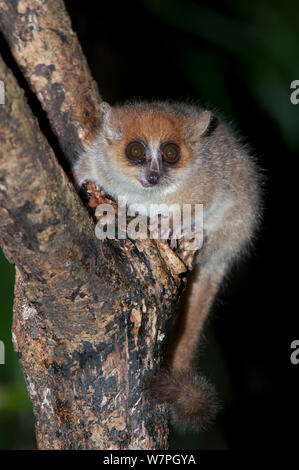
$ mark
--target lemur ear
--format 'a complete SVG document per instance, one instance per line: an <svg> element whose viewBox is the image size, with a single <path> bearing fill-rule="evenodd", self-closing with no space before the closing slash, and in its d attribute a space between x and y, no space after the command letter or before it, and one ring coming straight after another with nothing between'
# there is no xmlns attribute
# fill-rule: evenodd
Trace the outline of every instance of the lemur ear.
<svg viewBox="0 0 299 470"><path fill-rule="evenodd" d="M212 122L213 118L213 116L211 112L209 111L203 111L199 116L198 120L196 124L196 128L197 134L198 136L202 136L209 132L208 131Z"/></svg>
<svg viewBox="0 0 299 470"><path fill-rule="evenodd" d="M208 135L212 130L216 121L216 119L212 112L208 110L201 112L195 121L193 120L187 127L185 137L186 142L190 143L194 143L198 141L200 137Z"/></svg>
<svg viewBox="0 0 299 470"><path fill-rule="evenodd" d="M120 128L120 124L119 119L114 110L107 102L102 102L100 105L100 110L102 114L102 126L103 134L106 139L110 144L112 141L119 140L123 137Z"/></svg>

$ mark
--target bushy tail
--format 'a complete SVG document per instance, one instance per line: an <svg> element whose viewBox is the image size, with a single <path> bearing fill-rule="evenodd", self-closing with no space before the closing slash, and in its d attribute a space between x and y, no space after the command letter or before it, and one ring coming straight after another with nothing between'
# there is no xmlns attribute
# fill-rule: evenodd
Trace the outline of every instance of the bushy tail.
<svg viewBox="0 0 299 470"><path fill-rule="evenodd" d="M147 381L146 386L146 393L151 402L157 404L169 404L173 419L180 427L200 429L205 429L213 419L218 409L218 403L216 393L214 388L205 378L198 375L191 370L185 371L179 371L162 368L154 377Z"/></svg>

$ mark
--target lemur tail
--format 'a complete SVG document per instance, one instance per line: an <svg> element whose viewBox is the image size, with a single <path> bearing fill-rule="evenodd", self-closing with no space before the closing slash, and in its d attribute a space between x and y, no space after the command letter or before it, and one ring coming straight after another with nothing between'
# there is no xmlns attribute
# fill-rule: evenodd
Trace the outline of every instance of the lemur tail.
<svg viewBox="0 0 299 470"><path fill-rule="evenodd" d="M147 395L152 402L158 404L168 404L173 418L181 427L189 427L197 429L205 429L215 416L219 407L215 389L205 378L197 374L195 369L194 358L204 322L223 276L221 269L215 273L202 267L199 272L194 268L186 290L182 297L167 354L167 366L156 373L146 385Z"/></svg>
<svg viewBox="0 0 299 470"><path fill-rule="evenodd" d="M156 404L169 404L173 419L180 427L185 427L203 430L208 426L215 416L218 409L218 401L214 387L204 378L190 370L184 371L163 368L146 384L146 389L147 395L152 402Z"/></svg>

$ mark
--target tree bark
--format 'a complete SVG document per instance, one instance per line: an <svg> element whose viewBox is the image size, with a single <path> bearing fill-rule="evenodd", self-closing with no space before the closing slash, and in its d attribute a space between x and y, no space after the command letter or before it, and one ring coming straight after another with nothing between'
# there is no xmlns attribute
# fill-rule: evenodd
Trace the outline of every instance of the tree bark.
<svg viewBox="0 0 299 470"><path fill-rule="evenodd" d="M72 29L70 20L62 0L41 1L37 0L0 0L0 28L20 69L46 112L52 129L58 138L60 145L67 160L73 162L80 151L83 143L88 143L92 138L100 122L100 115L99 110L100 98L96 84L92 78L84 55L75 33Z"/></svg>
<svg viewBox="0 0 299 470"><path fill-rule="evenodd" d="M5 84L5 105L0 105L0 191L1 211L0 240L5 254L16 266L16 273L13 338L35 413L37 442L40 449L166 449L168 436L167 419L164 407L153 408L142 393L143 380L160 364L177 300L187 268L168 246L156 241L109 240L99 241L94 235L94 223L59 164L51 148L42 133L13 75L0 59L0 78ZM67 159L72 162L82 143L90 140L99 122L98 106L100 99L68 17L61 1L44 2L25 0L6 2L0 0L1 25L14 56L42 105Z"/></svg>

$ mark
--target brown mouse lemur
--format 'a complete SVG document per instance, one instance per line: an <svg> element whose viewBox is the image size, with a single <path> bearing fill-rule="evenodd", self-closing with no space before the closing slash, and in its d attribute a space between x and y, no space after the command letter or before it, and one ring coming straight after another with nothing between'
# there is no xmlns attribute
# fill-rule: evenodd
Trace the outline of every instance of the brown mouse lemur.
<svg viewBox="0 0 299 470"><path fill-rule="evenodd" d="M186 426L203 427L215 413L216 404L214 388L193 370L194 354L203 325L221 282L232 263L246 251L251 242L260 217L260 176L254 161L227 125L209 111L198 106L186 103L157 102L135 102L115 107L102 103L102 122L98 133L91 145L86 148L74 166L74 176L79 187L84 181L94 182L114 198L125 197L128 206L137 203L144 208L143 215L148 216L150 205L164 203L168 205L202 204L203 209L202 242L196 254L193 270L182 301L172 342L169 349L167 367L156 374L151 381L148 394L156 403L169 403L175 419Z"/></svg>

